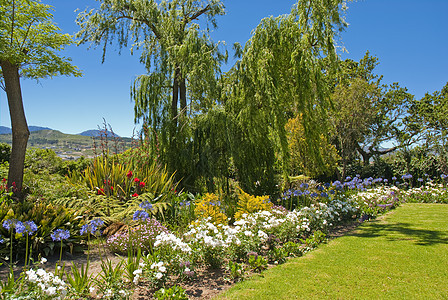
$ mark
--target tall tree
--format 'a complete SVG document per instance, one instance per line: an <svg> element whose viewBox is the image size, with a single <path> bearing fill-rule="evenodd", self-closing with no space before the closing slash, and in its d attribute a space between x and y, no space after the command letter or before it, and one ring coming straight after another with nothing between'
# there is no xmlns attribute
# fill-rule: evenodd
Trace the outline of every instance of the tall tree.
<svg viewBox="0 0 448 300"><path fill-rule="evenodd" d="M368 165L372 157L386 154L411 144L416 133L405 120L410 106L413 101L413 96L404 88L395 83L389 85L381 84L382 76L375 75L374 70L379 60L368 53L358 62L349 59L341 62L341 70L332 95L334 106L334 112L331 117L336 133L333 138L342 158L343 177L348 165L361 156L364 166ZM389 147L385 147L387 141Z"/></svg>
<svg viewBox="0 0 448 300"><path fill-rule="evenodd" d="M230 96L226 104L226 109L232 114L243 133L240 137L249 137L235 143L234 153L241 153L242 148L253 149L257 152L241 158L249 158L249 161L235 159L236 168L240 171L246 168L258 169L261 165L266 173L275 168L272 162L279 161L278 167L283 171L284 179L288 178L289 160L289 151L285 126L289 119L299 114L303 115L301 121L310 155L319 156L320 133L325 130L324 120L330 106L329 93L326 77L335 70L337 59L334 36L346 26L341 9L343 10L345 1L334 1L318 0L314 1L300 0L293 7L290 14L263 19L255 30L251 38L241 50L242 56L232 71L233 79L228 87ZM249 191L253 190L255 181L251 180L244 188ZM248 143L255 147L247 147Z"/></svg>
<svg viewBox="0 0 448 300"><path fill-rule="evenodd" d="M420 130L423 134L425 139L426 145L430 148L432 152L437 154L442 172L448 173L448 81L440 90L433 93L426 93L423 98L415 101L414 102L410 110L409 121L415 124L416 130Z"/></svg>
<svg viewBox="0 0 448 300"><path fill-rule="evenodd" d="M2 87L6 92L10 114L12 130L12 146L8 179L8 187L15 186L17 192L21 191L23 180L23 173L25 154L29 133L24 110L20 82L20 77L35 79L51 77L58 75L70 75L81 76L80 71L70 63L70 59L58 55L55 53L73 42L71 36L67 34L61 34L59 29L52 21L51 7L42 3L38 0L0 0L0 59Z"/></svg>
<svg viewBox="0 0 448 300"><path fill-rule="evenodd" d="M183 171L188 166L182 165L180 157L191 157L191 149L185 145L191 142L191 125L190 118L213 107L218 99L217 79L222 61L226 59L226 55L219 51L219 45L212 42L209 36L208 25L216 26L215 16L224 14L224 6L220 0L209 0L205 1L187 0L156 1L152 0L102 0L99 10L84 11L77 19L81 29L78 35L82 42L91 42L97 45L103 44L103 54L108 43L116 39L120 48L130 45L141 50L140 61L145 64L148 73L137 77L133 85L131 95L135 103L135 121L141 120L149 126L147 138L151 139L152 150L157 152L173 171L177 169L179 177L185 177ZM207 29L201 31L198 21L201 17L207 20Z"/></svg>

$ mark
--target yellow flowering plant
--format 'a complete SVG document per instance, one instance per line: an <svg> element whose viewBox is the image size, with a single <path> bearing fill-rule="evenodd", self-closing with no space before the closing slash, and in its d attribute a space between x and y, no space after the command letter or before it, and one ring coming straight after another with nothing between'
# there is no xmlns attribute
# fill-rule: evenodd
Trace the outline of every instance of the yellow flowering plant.
<svg viewBox="0 0 448 300"><path fill-rule="evenodd" d="M226 215L222 212L221 207L221 202L217 194L210 193L206 193L198 203L196 204L194 212L197 219L202 220L200 219L211 218L210 222L214 224L228 224L227 218L228 219Z"/></svg>
<svg viewBox="0 0 448 300"><path fill-rule="evenodd" d="M239 190L238 197L237 210L235 214L235 220L239 220L242 218L243 214L247 214L260 211L269 211L272 209L273 203L269 200L269 196L254 196L249 194L245 192L240 188L237 189Z"/></svg>

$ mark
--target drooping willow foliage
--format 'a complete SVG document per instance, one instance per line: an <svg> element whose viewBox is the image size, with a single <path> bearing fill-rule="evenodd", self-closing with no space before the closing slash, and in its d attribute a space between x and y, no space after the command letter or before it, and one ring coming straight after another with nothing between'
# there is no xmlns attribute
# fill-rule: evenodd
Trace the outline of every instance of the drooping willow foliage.
<svg viewBox="0 0 448 300"><path fill-rule="evenodd" d="M143 121L152 153L160 158L182 181L181 186L197 191L201 188L212 192L221 189L229 190L229 179L236 179L244 190L252 194L272 193L276 188L276 176L282 173L286 179L289 171L289 155L285 126L289 119L301 114L307 143L312 155L318 156L320 134L325 128L325 114L329 108L327 76L334 70L337 59L334 38L335 34L345 26L340 10L345 5L343 0L299 0L288 15L263 19L244 48L239 49L240 59L228 73L221 75L221 63L226 60L227 54L220 51L220 47L210 39L208 29L201 30L195 19L206 17L209 25L216 25L215 16L224 14L224 4L218 0L199 1L187 0L157 1L149 0L101 0L100 10L81 13L77 21L82 27L79 36L82 42L90 41L105 46L116 38L121 48L131 42L142 50L141 61L146 67L148 73L137 77L132 87L131 97L135 102L135 121Z"/></svg>
<svg viewBox="0 0 448 300"><path fill-rule="evenodd" d="M302 114L302 124L310 153L319 161L319 143L320 135L326 128L325 117L330 107L327 77L336 70L337 58L334 39L336 32L343 29L345 23L340 11L344 1L300 1L292 8L291 14L263 19L254 32L252 37L245 45L241 60L236 64L232 73L232 81L228 86L226 109L244 134L240 137L242 142L233 142L235 146L242 146L241 152L234 148L234 158L236 166L253 168L262 167L265 177L269 178L273 176L271 172L275 171L274 164L281 170L286 179L289 172L289 152L285 126L290 118L294 118L298 114ZM254 146L252 153L248 153L250 157L239 157L238 153L251 149L250 145ZM256 180L245 184L254 186ZM245 189L252 190L247 185Z"/></svg>

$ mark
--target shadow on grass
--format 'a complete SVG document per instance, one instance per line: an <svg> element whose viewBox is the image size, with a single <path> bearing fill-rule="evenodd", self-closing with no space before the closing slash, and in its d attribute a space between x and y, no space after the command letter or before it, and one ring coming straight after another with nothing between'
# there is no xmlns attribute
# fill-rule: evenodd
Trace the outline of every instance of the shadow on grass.
<svg viewBox="0 0 448 300"><path fill-rule="evenodd" d="M385 224L375 220L376 221L371 221L365 226L363 228L349 234L349 236L371 238L385 236L389 241L408 240L413 241L417 245L428 246L438 244L448 244L448 235L446 231L440 231L420 229L412 228L412 224L406 223L399 223Z"/></svg>

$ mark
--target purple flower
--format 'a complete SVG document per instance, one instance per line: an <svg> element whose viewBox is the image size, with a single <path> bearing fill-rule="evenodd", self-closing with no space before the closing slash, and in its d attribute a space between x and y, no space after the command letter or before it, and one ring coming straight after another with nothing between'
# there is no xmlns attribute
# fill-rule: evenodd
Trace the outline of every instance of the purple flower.
<svg viewBox="0 0 448 300"><path fill-rule="evenodd" d="M147 210L151 210L153 206L151 205L153 204L149 203L149 201L146 201L142 202L139 206L143 209Z"/></svg>
<svg viewBox="0 0 448 300"><path fill-rule="evenodd" d="M70 232L68 230L58 229L54 231L55 232L51 234L51 239L52 237L53 241L60 241L68 239L70 236Z"/></svg>
<svg viewBox="0 0 448 300"><path fill-rule="evenodd" d="M15 228L16 228L17 223L22 223L16 219L7 219L9 220L5 220L2 225L3 225L4 228L9 231L10 230L14 229Z"/></svg>
<svg viewBox="0 0 448 300"><path fill-rule="evenodd" d="M24 229L23 232L24 233L28 233L26 234L30 235L34 234L37 230L38 229L36 225L33 221L25 221L23 224ZM18 231L17 227L16 226L16 231Z"/></svg>
<svg viewBox="0 0 448 300"><path fill-rule="evenodd" d="M402 175L402 179L411 179L412 177L412 175L408 173L404 175Z"/></svg>
<svg viewBox="0 0 448 300"><path fill-rule="evenodd" d="M98 234L98 227L99 227L105 224L104 223L101 219L96 218L98 219L91 220L90 223L83 225L80 232L81 235L88 233L95 235L97 232Z"/></svg>
<svg viewBox="0 0 448 300"><path fill-rule="evenodd" d="M139 210L135 211L135 212L133 216L133 220L144 220L148 218L149 218L149 214L146 211L142 210Z"/></svg>

